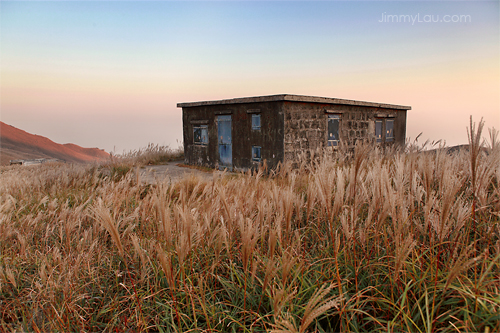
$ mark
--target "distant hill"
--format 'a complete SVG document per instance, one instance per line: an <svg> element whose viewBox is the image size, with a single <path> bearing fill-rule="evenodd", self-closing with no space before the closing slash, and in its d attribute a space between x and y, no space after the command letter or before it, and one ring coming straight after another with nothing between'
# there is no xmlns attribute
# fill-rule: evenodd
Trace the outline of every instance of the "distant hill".
<svg viewBox="0 0 500 333"><path fill-rule="evenodd" d="M54 158L68 162L75 163L84 163L109 158L109 154L103 150L96 148L84 148L74 144L58 144L45 137L31 134L19 129L4 123L0 121L0 165L9 165L11 159L23 159Z"/></svg>

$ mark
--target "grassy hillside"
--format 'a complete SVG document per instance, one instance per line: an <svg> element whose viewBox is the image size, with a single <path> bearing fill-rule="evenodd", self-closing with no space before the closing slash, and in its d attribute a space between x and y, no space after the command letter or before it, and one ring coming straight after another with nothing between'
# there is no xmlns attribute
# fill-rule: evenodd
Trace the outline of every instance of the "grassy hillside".
<svg viewBox="0 0 500 333"><path fill-rule="evenodd" d="M479 149L479 130L472 129L470 149L451 154L439 150L431 154L408 148L406 152L381 153L370 146L357 146L353 157L322 155L315 162L293 169L286 165L268 175L260 172L226 177L207 182L192 177L174 184L140 185L132 168L121 177L112 177L114 166L4 167L0 175L0 323L3 330L64 331L263 331L267 330L299 332L312 331L469 332L500 331L500 167L500 146L495 134L489 148Z"/></svg>

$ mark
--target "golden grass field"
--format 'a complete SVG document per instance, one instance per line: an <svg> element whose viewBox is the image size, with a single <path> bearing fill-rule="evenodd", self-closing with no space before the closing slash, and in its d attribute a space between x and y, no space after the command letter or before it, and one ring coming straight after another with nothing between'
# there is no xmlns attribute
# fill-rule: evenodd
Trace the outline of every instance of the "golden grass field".
<svg viewBox="0 0 500 333"><path fill-rule="evenodd" d="M193 177L174 183L141 184L134 168L160 154L162 150L154 147L101 165L81 165L63 164L28 167L1 167L0 172L0 331L123 332L148 331L173 332L249 332L254 331L299 332L313 331L324 332L500 332L500 144L495 130L490 131L490 141L481 145L482 122L476 128L471 122L469 149L449 154L442 148L429 153L411 145L400 151L381 152L369 145L357 145L354 152L318 153L314 160L293 168L288 163L275 170L265 170L204 180Z"/></svg>

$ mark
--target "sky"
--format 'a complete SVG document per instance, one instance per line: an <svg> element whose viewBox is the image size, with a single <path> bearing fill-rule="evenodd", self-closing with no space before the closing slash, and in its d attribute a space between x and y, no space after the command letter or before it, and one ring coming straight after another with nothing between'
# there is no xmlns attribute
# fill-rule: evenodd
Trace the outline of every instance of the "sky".
<svg viewBox="0 0 500 333"><path fill-rule="evenodd" d="M0 1L0 120L30 133L45 136L58 143L74 143L84 147L97 147L110 152L121 153L145 147L150 143L177 148L182 142L182 112L176 103L275 94L296 94L359 100L411 106L407 121L407 137L412 141L421 133L419 140L444 140L448 146L466 143L470 115L476 123L483 117L486 127L500 129L500 13L498 1L320 1L202 1L198 2L154 1L149 2L127 1L26 1Z"/></svg>

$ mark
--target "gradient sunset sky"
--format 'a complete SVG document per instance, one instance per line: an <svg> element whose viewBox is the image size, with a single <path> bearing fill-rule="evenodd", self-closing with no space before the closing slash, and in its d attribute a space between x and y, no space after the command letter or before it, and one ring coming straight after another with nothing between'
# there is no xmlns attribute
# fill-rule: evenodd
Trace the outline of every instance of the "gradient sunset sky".
<svg viewBox="0 0 500 333"><path fill-rule="evenodd" d="M176 103L183 102L278 94L298 94L407 105L413 108L408 114L407 136L413 139L422 132L420 141L444 139L448 145L467 143L466 129L471 114L476 122L484 118L486 127L500 128L500 34L498 1L448 2L377 1L353 2L324 1L320 2L163 2L30 2L0 1L0 115L3 122L34 134L43 135L58 143L73 143L86 147L97 147L118 153L143 147L150 143L177 147L182 138L181 109L176 108ZM395 22L389 15L411 15L413 22ZM459 22L425 22L430 19Z"/></svg>

